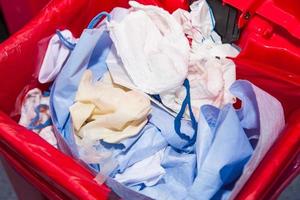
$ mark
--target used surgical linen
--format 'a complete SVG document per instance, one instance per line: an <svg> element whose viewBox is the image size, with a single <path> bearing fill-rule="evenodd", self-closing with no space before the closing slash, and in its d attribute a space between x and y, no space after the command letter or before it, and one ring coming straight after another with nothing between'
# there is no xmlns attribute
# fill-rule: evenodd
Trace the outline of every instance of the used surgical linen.
<svg viewBox="0 0 300 200"><path fill-rule="evenodd" d="M244 165L250 157L253 150L247 137L241 125L237 114L233 108L229 103L223 110L210 106L202 107L202 114L206 118L199 121L205 120L209 129L203 129L199 128L196 146L196 155L193 153L188 154L175 152L173 148L169 147L173 156L166 152L165 159L173 161L170 163L161 162L166 171L166 174L161 182L154 186L150 187L131 187L134 189L154 199L210 199L226 184L230 183L238 178L242 171ZM200 146L207 141L207 146ZM196 156L197 154L197 169L196 166ZM179 168L183 164L184 169ZM180 161L179 157L182 157L182 161ZM190 157L191 161L187 158Z"/></svg>
<svg viewBox="0 0 300 200"><path fill-rule="evenodd" d="M186 77L188 69L188 64L190 47L187 39L184 34L180 25L176 22L175 18L166 11L156 6L145 6L133 1L128 2L132 7L129 13L124 19L119 22L112 20L108 23L109 34L124 65L124 69L135 86L142 91L149 94L157 94L181 86ZM114 80L115 74L112 74Z"/></svg>
<svg viewBox="0 0 300 200"><path fill-rule="evenodd" d="M233 103L235 100L228 88L232 85L236 78L235 66L233 62L225 57L236 57L239 53L235 48L228 44L222 44L221 39L213 30L214 26L214 20L210 10L205 0L199 0L192 4L190 13L180 9L174 12L173 15L181 25L185 33L192 41L192 45L188 67L188 72L187 79L190 81L191 101L193 112L196 116L199 116L199 108L203 105L210 104L220 108L228 103ZM160 94L160 97L164 105L178 113L182 103L186 95L185 87L180 87ZM189 117L189 113L186 111L186 117Z"/></svg>
<svg viewBox="0 0 300 200"><path fill-rule="evenodd" d="M125 148L119 151L118 150L113 154L115 154L115 158L117 161L119 165L117 169L116 168L116 172L121 173L122 173L129 167L136 163L156 154L159 151L167 147L168 143L162 135L161 131L154 125L150 123L148 123L143 129L140 134L140 135L135 138L135 141Z"/></svg>
<svg viewBox="0 0 300 200"><path fill-rule="evenodd" d="M188 62L184 63L189 72L184 77L188 78L191 86L191 99L193 111L196 116L199 116L199 109L202 105L209 104L219 107L221 107L228 103L232 103L235 101L234 97L230 94L229 89L230 85L235 81L235 66L233 62L225 57L233 57L237 56L239 52L235 48L228 44L222 44L221 39L213 30L214 22L209 9L205 1L195 2L191 7L192 9L191 13L181 10L182 15L174 13L175 18L167 14L169 20L173 22L176 18L179 24L181 24L185 34L190 35L193 44L188 53ZM114 42L106 61L108 67L114 82L131 89L139 89L145 92L140 86L135 83L124 62L132 59L132 62L138 60L134 55L129 58L122 58L119 45L120 41L114 41L114 29L110 29L110 34ZM181 108L183 101L186 96L186 91L182 84L170 88L166 91L160 91L160 98L162 103L177 114ZM135 16L135 20L141 19L149 16L156 26L161 28L163 22L162 17L167 13L161 13L161 9L151 6L141 6L135 2L131 2L132 8L135 12L130 11L127 17L132 15L138 11L147 11L146 13ZM162 78L163 74L171 74L175 71L170 68L162 68L166 71L161 71L161 66L158 74L151 69L154 77L149 80L159 83L156 79L161 78L170 82L170 79ZM142 75L133 75L139 78L144 85L147 79L146 74L150 75L149 71L140 71ZM126 46L140 43L127 40L131 44L124 43L123 53L130 54ZM125 20L121 27L132 30ZM157 66L160 66L159 63L166 66L161 59L156 59ZM131 69L137 73L144 68L138 67L138 69ZM210 20L206 23L200 23L199 20ZM121 35L127 32L122 31L118 37L125 39ZM185 114L186 119L190 117L188 111ZM128 48L135 50L140 54L143 51L139 51L134 48ZM150 41L146 38L142 38L144 42ZM201 36L201 41L199 38L203 31L205 36ZM205 17L207 13L211 17L205 18ZM141 59L146 62L147 58ZM146 34L139 34L140 37ZM199 14L199 10L204 13ZM140 32L145 29L139 29ZM121 26L119 23L116 27ZM110 24L117 24L112 22ZM196 33L190 34L194 31Z"/></svg>
<svg viewBox="0 0 300 200"><path fill-rule="evenodd" d="M222 45L220 39L213 31L208 37L204 36L210 26L206 26L203 30L199 31L203 37L200 42L195 39L189 54L187 76L192 86L191 90L202 91L211 105L198 106L194 104L194 109L198 109L199 117L198 130L196 134L189 120L181 119L181 132L188 138L196 138L196 144L188 145L189 141L183 139L176 133L174 125L174 117L157 106L153 104L147 123L140 132L128 138L120 140L118 144L114 144L101 140L94 143L82 139L79 143L80 149L78 154L84 154L84 160L92 166L97 171L101 171L122 182L125 186L155 199L227 199L230 195L233 185L243 172L244 167L253 153L253 147L259 148L257 154L267 152L263 146L272 131L279 131L284 123L281 104L248 82L242 81L237 81L229 88L235 79L235 72L231 61L226 59L227 56L236 56L238 51L229 45ZM68 109L73 104L80 80L86 69L91 69L94 78L91 85L100 80L107 81L106 66L107 55L111 50L112 41L102 24L99 29L85 31L79 41L54 85L53 100L53 119L59 130L72 148L76 148L74 140L73 129ZM136 13L132 18L142 16L160 28L165 26L158 23L163 15L151 6L145 7L135 3L131 3L134 8L130 10L123 9L123 17ZM82 100L79 106L86 107L74 124L77 131L87 122L79 117L89 118L89 113L95 111L95 107L88 105ZM133 195L125 188L108 179L108 183L116 187L123 198L132 199L139 195ZM180 98L185 96L182 83L172 91L177 104L181 105ZM281 116L270 124L271 113L267 106L262 105L270 100L271 108ZM236 97L242 101L242 107L236 111L232 105ZM246 166L244 173L252 172L252 167L256 165L261 156L257 155L259 159L255 159L250 167ZM206 78L208 77L209 81L203 79L202 72L193 78L190 74L194 71L203 70ZM123 18L118 21L115 15L112 19L113 24L122 24ZM131 28L121 26L118 31L135 29L133 22ZM136 41L130 40L130 50L135 52L134 45ZM139 169L149 166L146 175ZM127 74L123 58L119 55L123 68ZM129 73L128 78L138 88ZM228 81L220 82L220 78L228 78ZM217 99L219 103L210 103L212 99ZM110 111L110 106L105 106L103 110ZM117 77L109 70L113 80ZM260 136L264 143L256 142ZM202 90L195 89L200 84ZM106 160L113 161L106 165ZM198 6L205 1L199 1ZM269 124L269 126L262 126L262 124ZM111 171L106 169L111 166ZM134 60L135 56L129 57ZM130 90L122 88L126 91Z"/></svg>
<svg viewBox="0 0 300 200"><path fill-rule="evenodd" d="M197 137L196 149L197 155L197 168L198 172L193 186L189 192L191 198L199 197L196 199L212 199L216 194L223 199L227 199L230 195L230 191L221 188L236 182L242 173L249 174L249 166L259 163L251 161L247 164L243 172L243 167L252 156L251 160L255 160L256 155L261 159L261 154L262 147L257 146L259 152L259 156L252 150L255 145L251 139L260 137L263 138L272 134L278 135L284 126L283 110L281 105L276 99L247 81L237 81L230 87L230 92L242 101L242 106L239 110L234 110L231 104L226 105L222 110L209 105L201 107L201 113L199 126L203 127L199 131ZM278 113L279 117L274 119L273 113ZM220 171L216 174L212 172Z"/></svg>
<svg viewBox="0 0 300 200"><path fill-rule="evenodd" d="M188 188L192 185L195 176L196 158L195 154L179 153L175 151L172 147L167 147L164 151L163 159L160 165L165 169L166 173L158 183L157 185L149 187L145 187L145 185L141 184L138 186L131 186L130 188L150 197L154 199L184 199L186 196Z"/></svg>
<svg viewBox="0 0 300 200"><path fill-rule="evenodd" d="M239 118L232 105L228 104L221 110L208 106L203 106L201 110L204 117L207 122L210 129L199 129L196 147L197 149L197 176L193 184L188 193L188 196L192 199L211 199L223 186L235 182L242 172L243 167L250 157L253 151L252 147L242 126L241 126ZM208 138L208 149L206 145L202 150L200 144L204 142L204 138ZM206 136L210 134L212 138Z"/></svg>
<svg viewBox="0 0 300 200"><path fill-rule="evenodd" d="M35 132L41 137L53 146L57 148L57 141L54 135L53 130L49 109L49 96L45 95L43 95L41 91L37 88L30 90L26 95L23 102L21 110L21 118L20 116L19 124Z"/></svg>
<svg viewBox="0 0 300 200"><path fill-rule="evenodd" d="M189 66L189 72L188 79L190 83L190 87L191 101L192 109L195 116L199 116L199 109L202 105L209 104L216 106L220 108L227 103L232 103L235 101L234 97L230 94L229 89L230 85L235 81L235 66L233 62L227 59L219 59L211 57L210 59L206 60L200 60L195 62ZM181 109L182 102L184 101L186 94L186 90L184 87L180 87L180 88L173 90L160 94L160 97L164 105L177 112ZM189 114L186 110L186 116L189 116Z"/></svg>
<svg viewBox="0 0 300 200"><path fill-rule="evenodd" d="M165 174L165 170L164 169L160 164L162 160L163 156L164 150L162 150L151 156L145 159L134 164L128 168L127 168L125 172L121 174L117 174L114 179L127 186L133 186L141 184L145 185L147 187L152 186L157 184ZM142 173L136 173L138 172L144 172Z"/></svg>
<svg viewBox="0 0 300 200"><path fill-rule="evenodd" d="M154 105L152 105L151 113L149 117L149 122L142 130L138 135L132 137L125 140L121 141L121 145L101 143L96 147L99 151L100 155L103 148L113 153L112 159L114 159L118 164L112 175L122 174L122 181L128 183L132 183L132 179L125 173L126 170L137 163L141 162L145 159L151 159L151 157L158 152L164 149L169 145L176 147L176 150L180 152L183 151L190 152L194 151L194 147L185 147L187 142L186 140L182 140L176 133L173 125L174 117ZM147 179L139 180L147 185L153 185L153 180L157 180L162 177L156 175L162 173L160 166L161 160L157 159L152 159L153 165L158 166L150 171ZM193 135L194 131L190 123L183 119L182 127L182 131L189 135ZM138 178L142 175L137 174Z"/></svg>
<svg viewBox="0 0 300 200"><path fill-rule="evenodd" d="M105 74L101 81L92 84L92 72L88 69L83 75L81 82L78 89L77 94L75 99L76 103L70 107L70 111L76 134L82 138L93 141L102 140L108 143L118 143L127 138L138 134L148 121L147 117L151 111L150 104L150 100L143 94L139 92L131 90L125 90L125 89L113 84L109 74Z"/></svg>
<svg viewBox="0 0 300 200"><path fill-rule="evenodd" d="M256 86L252 85L252 88L249 88L249 82L245 81L242 84L233 85L231 90L235 90L234 94L239 98L249 102L254 102L255 106L247 108L243 105L239 114L243 119L244 122L250 121L249 116L252 122L248 124L248 137L253 138L251 141L256 140L254 144L256 147L251 158L245 168L240 179L237 182L229 199L234 199L234 198L241 188L249 178L262 160L268 151L277 139L283 129L285 125L284 112L281 104L278 100ZM250 115L246 112L254 112L251 110L258 110L260 115ZM254 134L258 128L260 130L258 134ZM241 91L243 90L247 92L242 93L236 91ZM256 99L255 101L253 97L255 95Z"/></svg>
<svg viewBox="0 0 300 200"><path fill-rule="evenodd" d="M77 149L74 137L72 125L70 117L69 108L73 104L80 80L85 70L88 69L92 71L94 80L95 81L99 80L107 70L105 61L112 44L112 42L107 31L106 30L105 21L100 24L98 28L92 29L85 29L62 70L58 75L52 87L50 98L50 109L53 122L57 129L66 140L68 145L72 151L72 155L78 155ZM116 8L111 13L111 18L115 20L122 19L125 11L128 9Z"/></svg>
<svg viewBox="0 0 300 200"><path fill-rule="evenodd" d="M122 174L122 182L130 182L136 185L131 181L134 180L125 174L123 174L125 170L134 165L141 162L146 159L150 159L152 160L153 166L158 166L151 172L149 172L148 177L144 177L143 180L137 178L142 176L137 173L136 181L140 180L143 184L151 185L155 184L156 180L160 180L162 171L162 169L158 167L160 164L160 160L158 156L157 159L151 159L157 153L166 148L168 144L158 128L154 124L148 123L141 131L139 134L125 140L121 141L121 145L117 144L111 144L103 142L96 144L89 145L83 144L80 145L84 148L79 148L80 152L83 151L93 154L88 155L84 154L82 158L90 164L98 164L91 166L97 171L103 173L103 164L106 165L105 160L105 156L115 163L116 165L111 166L111 172L105 175L118 176L118 174ZM111 153L111 155L107 154Z"/></svg>
<svg viewBox="0 0 300 200"><path fill-rule="evenodd" d="M106 62L110 74L111 74L113 82L116 84L123 86L130 89L139 90L133 83L130 79L125 70L122 62L120 57L118 56L117 51L114 45L112 45L111 49L107 57ZM173 116L176 116L177 114L169 109L166 108L162 103L158 101L150 95L148 95L149 99L158 106L163 109L167 112Z"/></svg>
<svg viewBox="0 0 300 200"><path fill-rule="evenodd" d="M48 46L42 65L40 70L38 79L40 83L47 83L53 81L61 70L65 63L69 55L71 50L62 43L58 35L56 33L50 40ZM69 30L65 30L60 32L63 37L70 42L75 43L78 41L74 38L72 34Z"/></svg>
<svg viewBox="0 0 300 200"><path fill-rule="evenodd" d="M195 154L179 153L173 150L168 144L166 140L162 135L168 134L163 132L153 124L150 121L143 130L141 136L134 144L115 157L119 165L115 179L120 181L125 185L130 187L130 188L139 190L146 186L145 191L149 186L149 190L152 190L150 186L157 187L154 185L161 185L161 183L167 184L167 187L172 188L172 186L176 187L176 183L180 184L178 189L182 189L192 184L195 170L195 164L196 158ZM147 165L144 169L136 170L133 172L131 168L136 168L147 163L151 160L151 164ZM173 136L177 136L174 132ZM148 172L145 177L146 170ZM167 191L163 192L167 194ZM157 113L153 115L160 114Z"/></svg>
<svg viewBox="0 0 300 200"><path fill-rule="evenodd" d="M185 10L181 9L178 9L172 14L181 25L182 26L184 31L187 36L195 42L199 43L205 39L206 38L210 37L211 33L214 29L215 23L214 17L206 1L207 0L198 0L194 2L193 2L191 6L190 7L191 11L189 12Z"/></svg>
<svg viewBox="0 0 300 200"><path fill-rule="evenodd" d="M219 197L226 200L230 195L231 190L229 186L236 182L242 173L245 165L250 158L253 152L253 146L248 139L253 137L253 135L261 135L269 131L266 129L261 129L259 118L267 113L271 113L267 107L258 106L260 99L270 100L273 109L277 112L283 114L281 105L268 94L262 91L247 81L236 81L231 88L231 92L242 101L242 108L235 110L231 104L227 104L222 110L218 108L210 105L202 106L200 114L199 126L196 145L197 169L194 165L193 172L188 176L181 177L193 177L191 181L186 181L191 184L182 184L172 180L178 178L179 172L171 174L166 169L162 163L161 165L166 171L166 175L161 179L166 179L169 181L162 181L151 187L131 186L131 188L154 199L213 199ZM272 130L279 128L276 132L280 132L280 129L284 123L283 117L279 117L275 122L270 125ZM269 119L265 118L264 125L273 117L269 115ZM230 190L223 190L226 186ZM180 166L175 161L175 166ZM191 151L188 155L194 155ZM168 182L173 183L168 186ZM185 162L189 164L193 162ZM186 171L181 170L182 173ZM169 146L168 148L174 149Z"/></svg>

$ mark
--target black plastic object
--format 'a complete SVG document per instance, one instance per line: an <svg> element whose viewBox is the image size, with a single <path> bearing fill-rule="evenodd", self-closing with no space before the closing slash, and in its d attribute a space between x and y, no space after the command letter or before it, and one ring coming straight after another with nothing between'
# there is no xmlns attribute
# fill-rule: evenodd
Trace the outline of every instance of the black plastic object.
<svg viewBox="0 0 300 200"><path fill-rule="evenodd" d="M215 31L221 36L223 44L224 43L232 43L238 40L240 32L238 28L237 23L238 11L234 8L228 5L224 5L221 0L206 0L213 12L216 23L215 27ZM191 4L196 0L189 0L189 3Z"/></svg>
<svg viewBox="0 0 300 200"><path fill-rule="evenodd" d="M0 11L0 43L6 39L6 37L7 39L9 35L7 29L7 28L5 24L3 16L1 12L1 9Z"/></svg>
<svg viewBox="0 0 300 200"><path fill-rule="evenodd" d="M215 18L216 23L215 27L215 31L221 36L223 44L224 43L231 43L237 41L239 38L240 32L238 28L237 23L238 11L234 8L228 5L224 5L221 0L207 0L207 2L211 8Z"/></svg>

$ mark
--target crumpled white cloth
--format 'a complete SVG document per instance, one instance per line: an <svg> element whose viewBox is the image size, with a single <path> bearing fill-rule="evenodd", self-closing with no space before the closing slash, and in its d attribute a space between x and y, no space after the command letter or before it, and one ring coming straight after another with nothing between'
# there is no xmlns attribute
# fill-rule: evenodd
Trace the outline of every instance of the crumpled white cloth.
<svg viewBox="0 0 300 200"><path fill-rule="evenodd" d="M207 0L200 0L193 2L190 7L191 11L189 12L185 10L181 9L178 9L172 14L181 25L186 35L195 42L199 43L205 39L206 38L210 37L211 33L214 29L215 23L214 17L206 1Z"/></svg>
<svg viewBox="0 0 300 200"><path fill-rule="evenodd" d="M46 127L40 130L42 131L39 132L39 136L41 137L50 144L56 148L58 148L57 140L54 134L53 126L48 126Z"/></svg>
<svg viewBox="0 0 300 200"><path fill-rule="evenodd" d="M192 4L190 13L180 9L173 13L173 17L181 26L181 28L188 38L192 39L192 46L189 51L188 61L186 64L188 71L183 78L187 78L190 82L191 100L193 111L195 116L199 116L199 110L202 105L210 104L220 108L228 103L233 103L235 99L228 90L236 79L235 65L228 57L236 57L239 51L229 44L222 44L221 39L213 30L214 26L214 20L208 5L205 1L200 0ZM114 43L108 56L106 62L114 83L124 86L131 89L135 89L145 91L135 83L125 65L117 45ZM170 109L170 114L178 113L181 107L183 101L186 96L186 90L182 85L170 87L166 90L161 90L159 94L163 104ZM163 27L161 24L162 20L159 14L161 13L160 8L149 6L142 6L135 2L131 2L134 11L142 9L148 11L147 13L157 26ZM165 71L166 68L161 67L158 71L159 76L155 76L152 80L157 83L156 79L162 77L164 73L169 73L169 70ZM149 72L144 71L142 76L136 76L141 78L141 82L147 85L145 76L149 76ZM157 59L158 65L156 66L164 65L161 59ZM136 41L132 40L129 45L138 45ZM184 116L189 119L189 112L187 111ZM136 16L136 19L142 19L141 16ZM137 60L132 54L131 59ZM171 20L172 16L166 15ZM129 25L125 22L124 26ZM138 71L134 69L132 71Z"/></svg>
<svg viewBox="0 0 300 200"><path fill-rule="evenodd" d="M40 70L38 79L40 83L47 83L53 81L56 77L64 65L69 55L71 50L66 47L60 40L57 34L56 34L50 39L47 50L45 54L43 62ZM61 33L65 39L72 43L76 43L78 39L75 39L72 34L69 30L62 30Z"/></svg>
<svg viewBox="0 0 300 200"><path fill-rule="evenodd" d="M21 116L19 122L19 124L27 128L29 128L36 133L50 144L55 147L57 148L57 141L55 136L54 133L52 125L49 125L45 127L41 128L35 128L39 126L37 125L43 124L49 120L50 120L49 101L49 97L47 96L43 96L41 91L37 88L30 90L26 95L22 104L21 111ZM37 116L36 110L39 105L46 105L47 108L43 107L44 108L38 111L39 117L33 125L34 125L34 127L30 127L31 124L34 118L38 117Z"/></svg>
<svg viewBox="0 0 300 200"><path fill-rule="evenodd" d="M230 87L236 79L236 75L235 64L229 59L226 57L235 57L238 55L239 51L229 44L222 44L221 39L213 30L214 26L214 21L210 10L205 0L199 0L192 4L190 13L180 9L174 12L173 15L182 26L185 33L192 41L192 48L191 48L187 79L189 80L191 89L190 87L192 109L195 116L199 116L199 110L202 105L209 104L220 108L228 103L234 103L235 99L229 90ZM176 112L179 112L182 103L186 95L186 91L184 87L180 87L160 94L160 98L165 106ZM189 114L186 110L185 117L189 118Z"/></svg>
<svg viewBox="0 0 300 200"><path fill-rule="evenodd" d="M114 84L120 85L133 90L139 90L132 82L124 69L123 64L120 57L118 55L116 49L114 45L112 45L111 49L107 57L106 62L110 75L111 73L112 80ZM152 97L153 96L148 95L148 97L151 101L162 109L170 114L175 117L177 114L174 112L166 108L163 104Z"/></svg>
<svg viewBox="0 0 300 200"><path fill-rule="evenodd" d="M148 120L147 117L150 113L151 109L150 101L143 93L127 89L113 84L110 76L107 72L100 81L93 83L92 78L92 73L90 70L86 70L81 80L76 96L75 103L70 108L71 115L75 132L79 137L89 141L103 140L108 143L118 143L126 138L131 137L139 133L140 130L144 127Z"/></svg>
<svg viewBox="0 0 300 200"><path fill-rule="evenodd" d="M108 23L108 28L115 47L124 67L124 70L134 85L140 90L149 94L157 94L181 86L187 75L190 48L188 40L183 32L182 28L175 18L166 11L156 6L145 6L133 1L128 2L132 7L129 13L124 19L119 22L113 20ZM117 74L112 73L113 80Z"/></svg>
<svg viewBox="0 0 300 200"><path fill-rule="evenodd" d="M208 104L213 105L220 108L228 103L234 103L236 98L230 93L229 89L236 79L236 73L235 64L231 60L221 56L223 46L216 46L211 49L207 49L207 46L203 45L202 47L202 51L207 53L207 55L198 55L198 58L194 60L190 60L189 72L187 77L190 83L191 103L193 112L195 116L199 116L199 110L202 105ZM173 90L160 94L160 97L164 105L178 113L182 103L186 95L185 87L182 87L177 89ZM213 52L211 56L209 50ZM231 54L231 55L235 55L235 52ZM234 51L238 52L234 48L233 52ZM187 117L189 112L186 112ZM215 57L216 54L218 58Z"/></svg>

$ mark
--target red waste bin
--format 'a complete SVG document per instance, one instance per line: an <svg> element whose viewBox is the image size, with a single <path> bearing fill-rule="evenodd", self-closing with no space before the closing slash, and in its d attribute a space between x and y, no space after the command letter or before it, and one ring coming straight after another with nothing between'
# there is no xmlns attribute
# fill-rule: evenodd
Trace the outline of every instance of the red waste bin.
<svg viewBox="0 0 300 200"><path fill-rule="evenodd" d="M14 186L20 198L24 198L28 195L33 195L37 198L62 199L108 199L113 197L112 191L105 185L100 186L93 179L95 175L77 161L55 149L34 133L18 125L15 121L17 117L12 115L17 101L19 101L27 90L34 87L44 88L46 85L39 85L37 78L40 64L46 49L46 42L40 44L40 41L50 37L57 29L69 29L78 37L94 15L102 11L109 11L114 7L119 6L128 7L127 0L104 1L94 0L53 0L29 23L0 46L0 151ZM243 49L235 60L238 78L248 79L280 100L284 107L286 120L286 127L253 174L240 191L233 194L235 199L245 200L270 199L275 199L289 182L300 172L300 112L296 111L300 108L300 22L300 14L297 0L251 0L247 1L231 0L224 0L224 2L238 9L240 13L238 23L241 30L241 37L237 44ZM141 3L154 4L161 6L171 11L179 7L188 8L184 0L140 0ZM28 182L32 186L24 186Z"/></svg>

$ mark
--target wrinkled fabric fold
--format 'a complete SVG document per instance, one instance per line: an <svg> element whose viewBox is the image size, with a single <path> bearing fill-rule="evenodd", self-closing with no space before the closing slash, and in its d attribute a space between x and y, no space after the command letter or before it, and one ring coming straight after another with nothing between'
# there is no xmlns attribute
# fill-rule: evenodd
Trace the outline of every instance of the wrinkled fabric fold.
<svg viewBox="0 0 300 200"><path fill-rule="evenodd" d="M162 92L182 85L187 73L187 65L189 57L189 52L190 48L187 40L180 26L172 16L166 11L155 6L145 6L133 1L128 2L132 7L128 15L120 22L118 22L111 20L108 25L109 32L115 46L118 54L121 59L124 66L124 69L135 86L142 91L151 94L158 94Z"/></svg>
<svg viewBox="0 0 300 200"><path fill-rule="evenodd" d="M93 141L102 140L108 143L118 143L127 138L134 136L139 133L141 129L145 126L148 120L147 117L151 111L150 104L150 100L142 93L131 90L127 91L113 84L109 74L105 74L99 82L92 83L92 71L88 70L83 75L75 100L75 104L70 107L70 112L76 132L75 132L79 137Z"/></svg>

